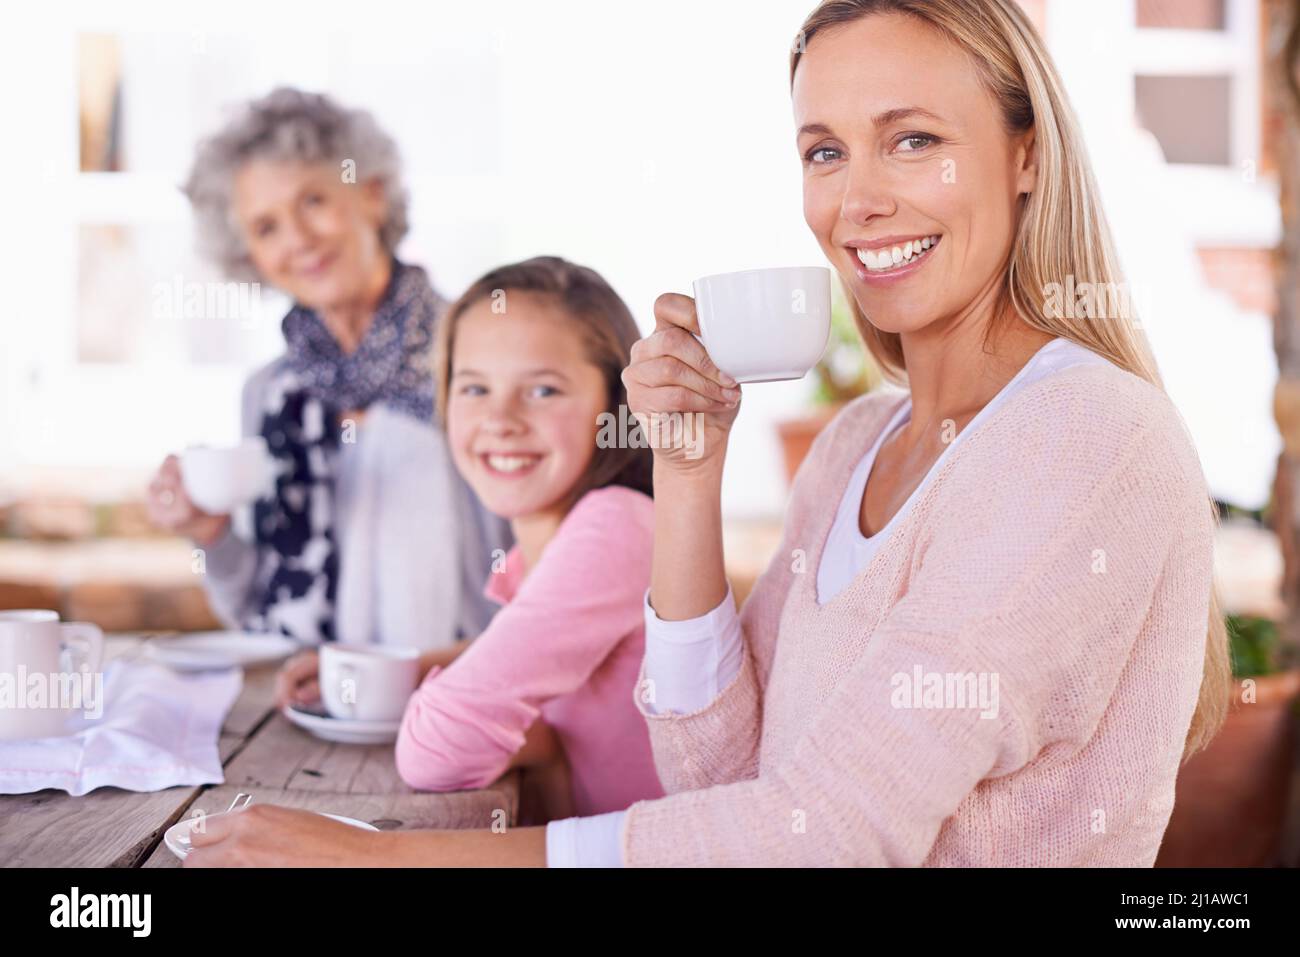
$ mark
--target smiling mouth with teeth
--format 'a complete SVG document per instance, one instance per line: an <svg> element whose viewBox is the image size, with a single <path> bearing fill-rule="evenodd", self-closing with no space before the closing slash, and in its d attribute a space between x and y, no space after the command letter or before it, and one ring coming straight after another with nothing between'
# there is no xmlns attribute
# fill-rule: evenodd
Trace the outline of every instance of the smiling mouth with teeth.
<svg viewBox="0 0 1300 957"><path fill-rule="evenodd" d="M880 248L875 250L860 248L854 250L859 260L869 272L885 272L917 261L927 255L930 249L939 242L939 236L935 235L911 240L901 245Z"/></svg>
<svg viewBox="0 0 1300 957"><path fill-rule="evenodd" d="M480 456L481 460L490 472L501 475L515 476L525 474L533 469L542 457L537 454L507 454L487 453Z"/></svg>

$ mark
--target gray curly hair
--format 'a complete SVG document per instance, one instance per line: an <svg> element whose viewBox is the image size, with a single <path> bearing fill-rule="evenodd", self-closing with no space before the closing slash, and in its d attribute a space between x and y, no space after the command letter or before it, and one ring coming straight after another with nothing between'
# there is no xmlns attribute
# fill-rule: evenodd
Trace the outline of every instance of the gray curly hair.
<svg viewBox="0 0 1300 957"><path fill-rule="evenodd" d="M258 278L232 210L233 183L238 170L248 161L259 158L293 162L341 164L345 160L354 160L359 181L378 180L382 185L389 209L378 235L384 247L392 254L408 230L408 194L402 181L400 157L395 141L378 126L370 112L344 108L327 96L281 86L262 98L243 103L234 117L217 134L200 141L189 177L182 189L193 205L199 251L218 264L231 279L256 282Z"/></svg>

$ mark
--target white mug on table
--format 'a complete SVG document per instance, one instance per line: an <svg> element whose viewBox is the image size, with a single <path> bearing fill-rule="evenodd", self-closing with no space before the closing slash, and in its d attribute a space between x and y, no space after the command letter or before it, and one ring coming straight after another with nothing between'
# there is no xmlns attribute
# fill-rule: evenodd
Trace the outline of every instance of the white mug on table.
<svg viewBox="0 0 1300 957"><path fill-rule="evenodd" d="M102 712L103 679L100 670L103 653L103 632L95 625L82 622L60 622L58 613L51 610L0 611L0 740L34 739L71 734L70 719L79 712L92 716Z"/></svg>
<svg viewBox="0 0 1300 957"><path fill-rule="evenodd" d="M412 648L394 646L341 643L328 643L321 646L319 654L319 677L322 701L331 717L347 720L386 722L400 720L410 697L419 683L420 673L419 650Z"/></svg>

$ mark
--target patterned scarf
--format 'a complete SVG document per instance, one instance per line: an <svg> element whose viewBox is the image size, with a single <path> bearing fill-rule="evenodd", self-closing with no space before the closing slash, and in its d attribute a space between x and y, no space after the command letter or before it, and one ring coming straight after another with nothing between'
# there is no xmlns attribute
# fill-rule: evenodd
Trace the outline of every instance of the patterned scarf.
<svg viewBox="0 0 1300 957"><path fill-rule="evenodd" d="M446 303L433 289L423 269L394 261L391 281L368 329L354 353L347 356L317 314L296 303L281 324L288 347L286 362L269 387L260 430L275 461L277 476L273 494L253 504L253 528L259 556L255 587L257 611L242 623L247 630L281 632L309 645L336 639L334 614L339 568L335 521L333 463L341 442L355 441L339 414L381 403L426 422L432 420L434 405L432 350L435 324Z"/></svg>

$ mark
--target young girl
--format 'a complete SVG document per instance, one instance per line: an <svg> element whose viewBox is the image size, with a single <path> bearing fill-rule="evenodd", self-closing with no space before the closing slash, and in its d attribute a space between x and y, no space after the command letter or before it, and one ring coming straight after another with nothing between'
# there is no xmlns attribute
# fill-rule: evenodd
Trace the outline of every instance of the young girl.
<svg viewBox="0 0 1300 957"><path fill-rule="evenodd" d="M456 467L487 509L510 521L517 545L487 568L486 596L503 606L476 641L424 657L427 675L407 706L396 747L397 769L406 782L421 790L446 791L485 787L512 767L526 768L521 820L624 809L636 800L661 796L645 725L632 698L643 649L643 601L650 577L653 514L650 450L643 448L597 448L596 433L606 411L616 419L626 399L620 375L639 332L625 304L596 272L553 257L541 257L493 270L472 285L439 322L437 397ZM291 697L295 681L315 678L315 660L282 682Z"/></svg>

